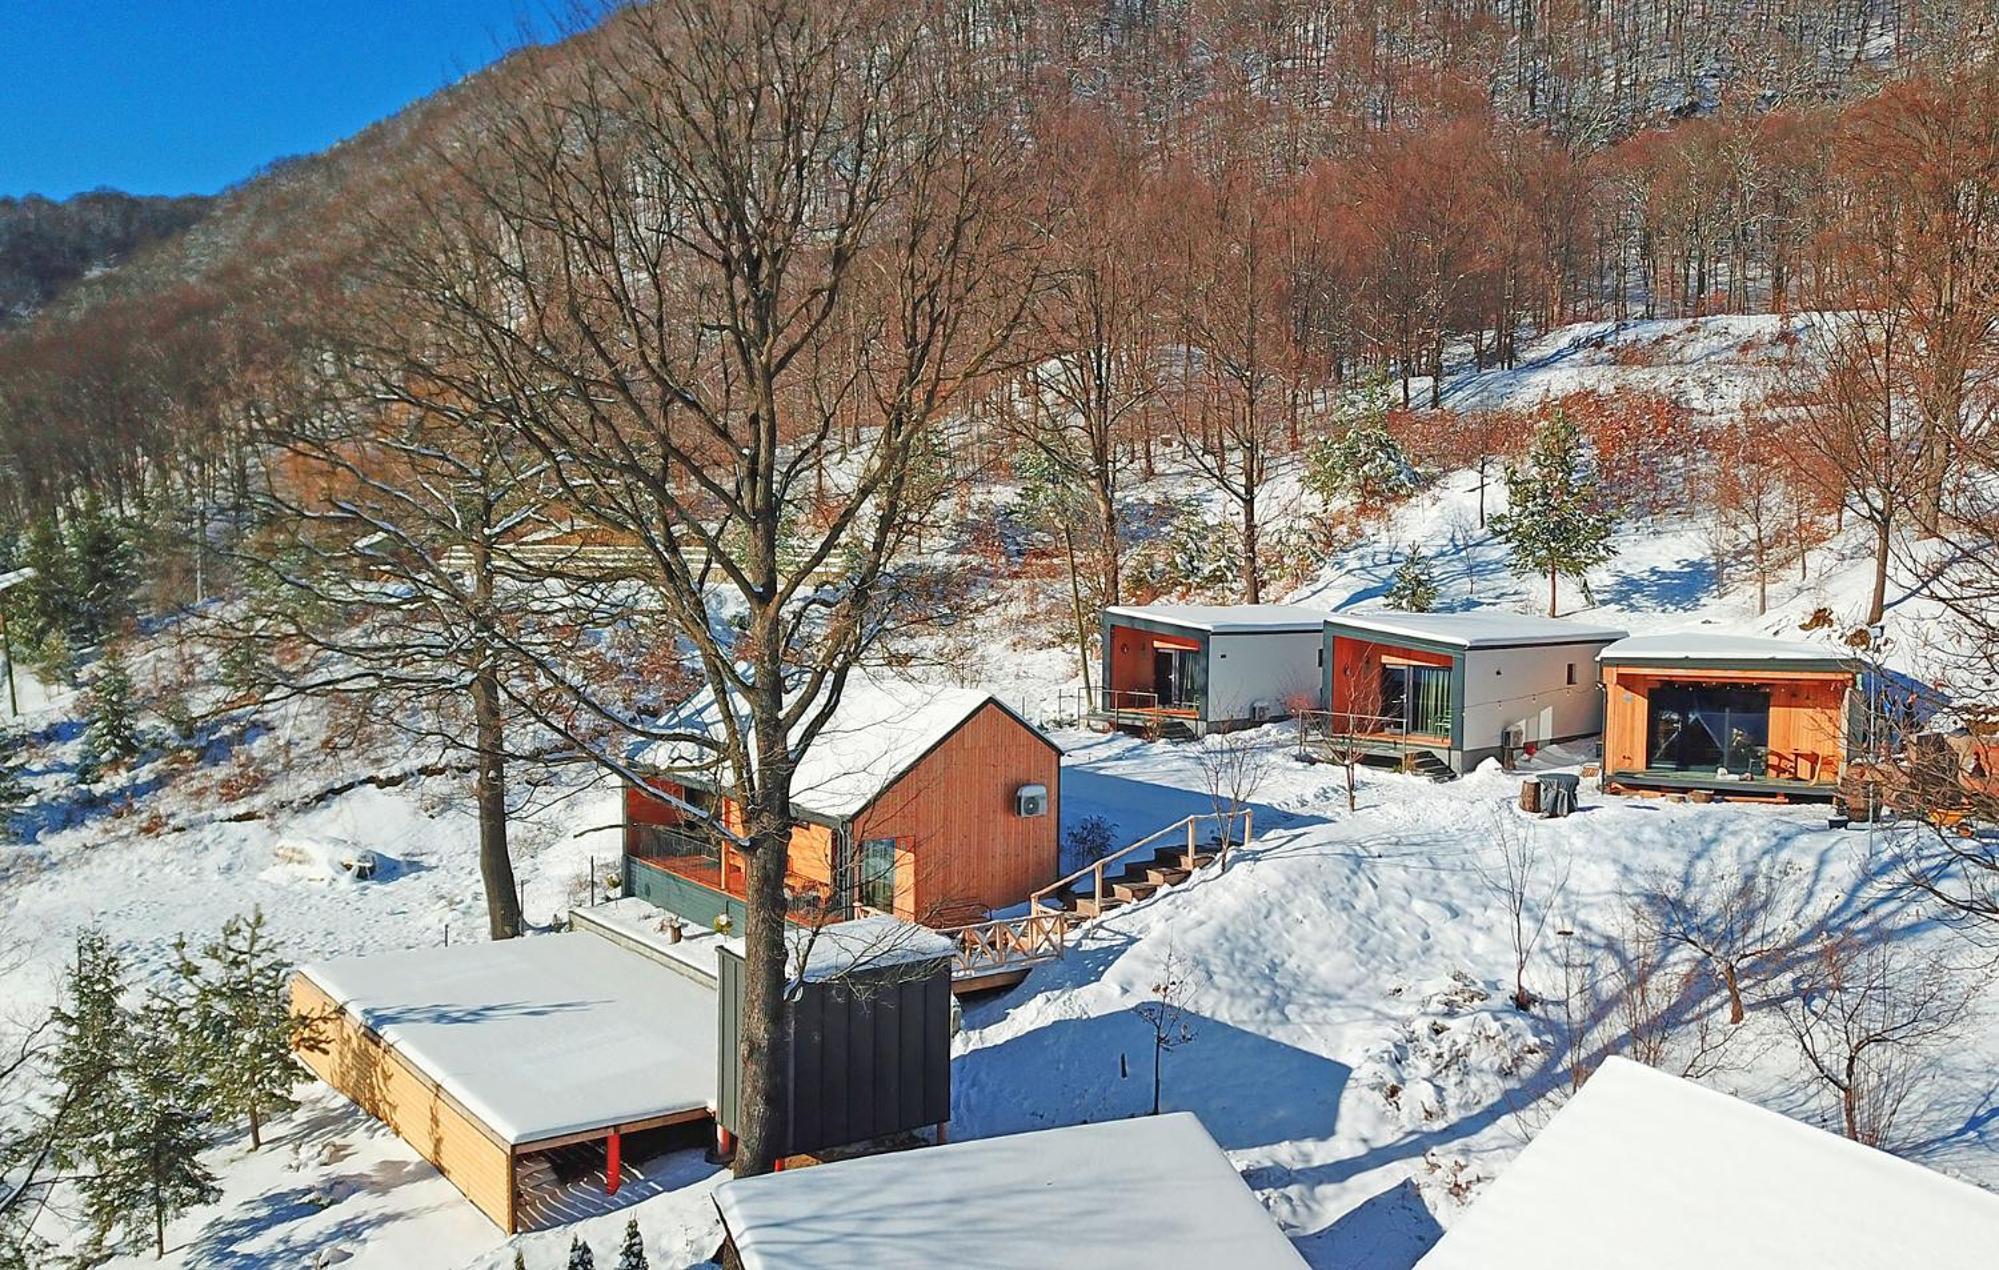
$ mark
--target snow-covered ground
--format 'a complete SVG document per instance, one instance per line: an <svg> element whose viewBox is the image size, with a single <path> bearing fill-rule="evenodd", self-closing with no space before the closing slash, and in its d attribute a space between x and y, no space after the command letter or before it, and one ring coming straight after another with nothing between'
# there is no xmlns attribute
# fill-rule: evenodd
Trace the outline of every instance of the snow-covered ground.
<svg viewBox="0 0 1999 1270"><path fill-rule="evenodd" d="M1546 1119L1564 1081L1557 1015L1515 1010L1505 906L1488 882L1496 836L1518 778L1485 771L1447 785L1365 771L1357 812L1346 811L1342 772L1284 755L1256 797L1258 840L1229 865L1087 926L1066 956L1002 997L969 1007L956 1052L953 1135L963 1138L1135 1114L1150 1104L1151 1029L1135 1014L1169 961L1185 977L1193 1037L1164 1057L1164 1104L1196 1112L1313 1265L1406 1268ZM321 707L289 705L192 767L155 763L86 799L75 786L76 701L31 696L38 806L16 826L28 841L0 846L0 1013L22 1018L52 1003L77 929L100 925L148 977L164 974L176 934L212 935L228 917L260 905L289 955L300 961L485 937L472 812L461 776L355 789L296 812L275 809L365 771L415 768L438 754L326 755ZM410 1149L326 1090L310 1086L259 1153L231 1141L211 1153L225 1195L170 1228L168 1266L418 1265L505 1268L516 1249ZM1569 873L1552 921L1580 941L1618 926L1631 893L1657 883L1698 893L1747 860L1781 870L1798 924L1857 924L1947 957L1963 942L1886 885L1882 847L1864 830L1829 831L1822 810L1609 799L1587 792L1581 814L1532 829L1544 857ZM1564 584L1563 614L1647 632L1681 629L1826 640L1857 623L1870 578L1864 543L1841 537L1811 555L1808 572L1773 583L1768 614L1756 617L1748 587L1718 591L1704 528L1671 522L1622 528L1616 560L1592 574L1593 606ZM1446 403L1521 405L1577 387L1646 386L1718 410L1749 394L1775 318L1571 327L1535 343L1518 370L1457 378ZM1336 608L1376 601L1412 541L1435 561L1444 607L1541 610L1545 583L1509 573L1503 547L1477 531L1475 478L1458 472L1396 510L1376 534L1332 559L1288 599ZM1900 1125L1903 1151L1928 1166L1999 1189L1999 1019L1992 992L1962 1040L1930 1059L1934 1076ZM1188 747L1065 730L1064 819L1104 815L1130 840L1209 805ZM545 924L581 901L618 851L615 792L570 772L514 824L515 853L529 920ZM608 1265L628 1217L642 1221L655 1267L694 1264L715 1248L714 1169L691 1151L659 1161L638 1201L576 1226L519 1238L528 1266L557 1265L579 1231ZM1016 608L982 617L954 674L1044 718L1075 677L1074 653L1031 640ZM1828 1115L1770 1012L1755 1009L1713 1085L1818 1124ZM1887 618L1893 658L1919 673L1935 629L1923 604L1899 599ZM1527 976L1547 996L1563 989L1562 941L1548 936ZM353 846L375 853L377 876L359 882L321 864ZM224 790L242 753L272 775L255 791ZM1835 614L1834 630L1805 636L1799 622L1822 607Z"/></svg>

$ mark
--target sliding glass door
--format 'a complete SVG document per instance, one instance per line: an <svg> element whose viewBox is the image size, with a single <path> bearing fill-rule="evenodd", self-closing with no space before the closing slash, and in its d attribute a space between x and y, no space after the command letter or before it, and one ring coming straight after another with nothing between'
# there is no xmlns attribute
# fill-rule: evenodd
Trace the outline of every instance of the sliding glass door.
<svg viewBox="0 0 1999 1270"><path fill-rule="evenodd" d="M1648 769L1761 777L1767 772L1770 694L1760 689L1682 685L1662 685L1650 691L1648 709Z"/></svg>
<svg viewBox="0 0 1999 1270"><path fill-rule="evenodd" d="M1384 665L1383 670L1383 713L1387 730L1415 736L1449 738L1452 734L1452 673L1450 668L1414 665Z"/></svg>

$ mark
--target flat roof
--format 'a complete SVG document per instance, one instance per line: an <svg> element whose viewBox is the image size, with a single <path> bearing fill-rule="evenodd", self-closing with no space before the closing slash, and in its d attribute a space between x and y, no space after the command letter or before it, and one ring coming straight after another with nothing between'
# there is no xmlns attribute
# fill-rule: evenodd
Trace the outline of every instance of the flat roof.
<svg viewBox="0 0 1999 1270"><path fill-rule="evenodd" d="M1904 1266L1956 1270L1990 1267L1999 1244L1999 1196L1760 1107L1625 1059L1609 1058L1418 1264L1421 1270L1542 1270L1549 1266L1615 1266L1622 1270L1759 1270L1776 1265L1850 1269Z"/></svg>
<svg viewBox="0 0 1999 1270"><path fill-rule="evenodd" d="M953 1143L725 1182L714 1198L746 1270L866 1270L954 1265L1039 1270L1055 1264L1093 1267L1097 1270L1300 1267L1305 1263L1195 1116L1182 1112Z"/></svg>
<svg viewBox="0 0 1999 1270"><path fill-rule="evenodd" d="M1755 661L1822 664L1831 669L1852 669L1852 655L1823 644L1761 637L1697 632L1635 636L1622 639L1600 651L1600 662L1683 662L1691 664Z"/></svg>
<svg viewBox="0 0 1999 1270"><path fill-rule="evenodd" d="M1320 631L1327 616L1326 610L1307 606L1283 604L1201 605L1162 604L1106 607L1106 616L1145 619L1212 633L1267 633Z"/></svg>
<svg viewBox="0 0 1999 1270"><path fill-rule="evenodd" d="M1496 610L1478 610L1442 613L1420 613L1385 610L1351 610L1332 613L1327 621L1387 635L1422 639L1464 648L1540 645L1616 641L1628 635L1624 629Z"/></svg>
<svg viewBox="0 0 1999 1270"><path fill-rule="evenodd" d="M407 950L308 964L299 971L433 1080L499 1137L515 1145L711 1107L718 1091L716 988L597 935L579 932Z"/></svg>

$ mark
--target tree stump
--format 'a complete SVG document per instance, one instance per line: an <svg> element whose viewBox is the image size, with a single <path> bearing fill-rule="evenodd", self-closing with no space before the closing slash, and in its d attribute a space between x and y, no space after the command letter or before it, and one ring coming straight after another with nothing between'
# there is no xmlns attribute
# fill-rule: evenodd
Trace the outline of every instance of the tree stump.
<svg viewBox="0 0 1999 1270"><path fill-rule="evenodd" d="M1540 785L1538 780L1530 779L1523 782L1519 797L1519 810L1538 814L1541 808Z"/></svg>

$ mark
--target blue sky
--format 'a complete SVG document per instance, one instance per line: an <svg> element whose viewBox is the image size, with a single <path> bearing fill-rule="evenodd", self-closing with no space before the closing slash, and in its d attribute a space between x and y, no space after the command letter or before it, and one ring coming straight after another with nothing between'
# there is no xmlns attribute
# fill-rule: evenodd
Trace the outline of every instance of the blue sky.
<svg viewBox="0 0 1999 1270"><path fill-rule="evenodd" d="M0 0L0 194L40 193L57 198L103 185L139 193L210 193L241 179L274 158L319 150L486 63L521 41L522 22L545 37L549 13L566 9L543 0Z"/></svg>

